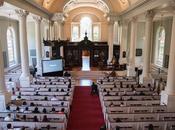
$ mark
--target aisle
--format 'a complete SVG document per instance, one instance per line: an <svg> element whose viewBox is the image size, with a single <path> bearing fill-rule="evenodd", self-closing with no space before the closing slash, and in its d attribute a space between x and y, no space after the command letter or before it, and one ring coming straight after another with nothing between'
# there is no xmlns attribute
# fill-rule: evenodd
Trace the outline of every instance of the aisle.
<svg viewBox="0 0 175 130"><path fill-rule="evenodd" d="M99 130L100 128L104 123L103 115L102 114L102 110L100 105L100 101L98 96L91 96L90 93L91 88L89 87L76 87L75 90L72 106L72 107L69 119L68 126L68 130Z"/></svg>

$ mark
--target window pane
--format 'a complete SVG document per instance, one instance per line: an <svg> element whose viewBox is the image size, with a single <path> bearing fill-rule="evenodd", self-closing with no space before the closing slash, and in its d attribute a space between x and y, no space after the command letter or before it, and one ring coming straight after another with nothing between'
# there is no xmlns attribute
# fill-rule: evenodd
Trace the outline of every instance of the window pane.
<svg viewBox="0 0 175 130"><path fill-rule="evenodd" d="M93 27L93 40L95 41L99 41L100 40L100 36L99 35L100 31L98 30L100 30L98 25L97 25Z"/></svg>
<svg viewBox="0 0 175 130"><path fill-rule="evenodd" d="M11 28L10 27L7 31L7 44L8 52L9 66L11 66L15 64L15 59L14 46L14 36L13 32Z"/></svg>
<svg viewBox="0 0 175 130"><path fill-rule="evenodd" d="M85 33L87 33L87 36L89 40L92 40L92 22L90 18L88 17L83 17L80 22L81 35L80 33L81 40L83 40L85 36Z"/></svg>
<svg viewBox="0 0 175 130"><path fill-rule="evenodd" d="M79 27L77 25L73 25L72 30L72 41L79 41Z"/></svg>
<svg viewBox="0 0 175 130"><path fill-rule="evenodd" d="M158 37L157 41L158 39L157 45L158 43L157 47L158 45L157 50L158 48L157 53L157 59L156 57L157 61L156 59L156 64L160 66L163 66L164 53L165 39L165 29L163 28L162 27L158 33Z"/></svg>

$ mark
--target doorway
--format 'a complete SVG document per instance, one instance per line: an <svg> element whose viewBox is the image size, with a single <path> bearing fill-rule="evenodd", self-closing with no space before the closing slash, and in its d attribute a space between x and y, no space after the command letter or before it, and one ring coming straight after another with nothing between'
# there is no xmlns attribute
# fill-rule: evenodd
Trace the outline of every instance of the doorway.
<svg viewBox="0 0 175 130"><path fill-rule="evenodd" d="M90 71L90 51L88 50L82 50L82 71Z"/></svg>

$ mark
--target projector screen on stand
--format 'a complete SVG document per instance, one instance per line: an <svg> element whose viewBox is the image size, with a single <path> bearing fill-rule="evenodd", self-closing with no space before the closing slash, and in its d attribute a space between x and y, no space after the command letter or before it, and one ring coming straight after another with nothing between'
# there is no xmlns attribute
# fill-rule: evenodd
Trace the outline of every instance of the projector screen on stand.
<svg viewBox="0 0 175 130"><path fill-rule="evenodd" d="M42 70L43 76L62 76L63 72L63 60L61 59L56 59L52 60L42 60Z"/></svg>

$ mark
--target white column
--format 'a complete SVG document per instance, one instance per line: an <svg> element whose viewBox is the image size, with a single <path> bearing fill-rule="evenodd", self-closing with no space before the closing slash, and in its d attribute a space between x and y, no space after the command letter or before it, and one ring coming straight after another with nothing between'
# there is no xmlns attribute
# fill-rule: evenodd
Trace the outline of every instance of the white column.
<svg viewBox="0 0 175 130"><path fill-rule="evenodd" d="M19 28L20 38L20 45L21 59L21 63L22 73L20 79L20 83L21 87L28 87L30 86L30 82L31 78L29 68L29 61L28 50L27 35L27 27L26 20L27 16L29 13L28 11L18 10L16 10L17 15L18 13L19 19L19 26L20 30Z"/></svg>
<svg viewBox="0 0 175 130"><path fill-rule="evenodd" d="M126 64L127 62L126 57L123 57L123 52L125 51L126 52L127 39L128 27L128 22L126 21L122 21L121 25L122 27L121 41L120 48L120 64Z"/></svg>
<svg viewBox="0 0 175 130"><path fill-rule="evenodd" d="M168 71L167 84L167 85L165 89L166 90L162 92L161 95L161 104L166 104L168 106L168 110L170 111L174 111L175 109L175 66L174 68L175 62L175 53L174 48L175 50L175 36L174 38L175 32L175 16L174 14L173 19L172 31L171 38L170 53L169 62Z"/></svg>
<svg viewBox="0 0 175 130"><path fill-rule="evenodd" d="M0 111L2 111L6 109L5 105L11 101L11 99L10 101L11 97L10 93L8 93L6 88L4 76L4 64L3 60L2 49L1 44L2 44L0 40L0 60L1 58L0 63Z"/></svg>
<svg viewBox="0 0 175 130"><path fill-rule="evenodd" d="M113 41L114 43L113 39L114 41L113 37L114 27L114 22L112 21L111 20L108 24L108 48L109 46L108 53L108 62L111 62L113 57Z"/></svg>
<svg viewBox="0 0 175 130"><path fill-rule="evenodd" d="M150 65L150 61L151 63L150 59L151 55L150 56L151 52L151 44L152 40L153 28L153 22L154 12L152 11L148 11L146 14L146 19L145 34L145 41L143 51L143 57L144 55L143 60L143 76L144 78L148 78L149 77Z"/></svg>
<svg viewBox="0 0 175 130"><path fill-rule="evenodd" d="M114 42L112 43L116 45L119 44L118 39L119 39L118 34L118 29L119 27L118 22L115 22L114 25L113 36Z"/></svg>
<svg viewBox="0 0 175 130"><path fill-rule="evenodd" d="M137 31L137 21L135 17L131 20L131 29L130 44L130 48L129 61L129 65L127 69L128 69L127 75L130 76L135 76L135 59L136 49L136 45Z"/></svg>
<svg viewBox="0 0 175 130"><path fill-rule="evenodd" d="M41 63L42 57L42 52L41 37L41 24L42 18L40 17L34 16L33 18L35 21L35 31L36 45L36 56L37 66L36 64L37 71L37 75L41 75L42 73Z"/></svg>

